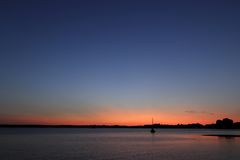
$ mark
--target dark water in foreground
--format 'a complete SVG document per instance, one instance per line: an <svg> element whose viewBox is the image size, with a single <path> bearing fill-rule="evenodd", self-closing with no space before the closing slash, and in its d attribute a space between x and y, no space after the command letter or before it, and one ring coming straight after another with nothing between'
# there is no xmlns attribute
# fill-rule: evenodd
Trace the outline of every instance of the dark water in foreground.
<svg viewBox="0 0 240 160"><path fill-rule="evenodd" d="M240 130L223 130L181 129L157 129L156 134L152 135L149 133L149 129L92 129L50 128L46 129L42 128L0 128L0 160L70 160L76 159L79 160L239 160L240 156L240 138L209 137L201 136L204 134L240 134Z"/></svg>

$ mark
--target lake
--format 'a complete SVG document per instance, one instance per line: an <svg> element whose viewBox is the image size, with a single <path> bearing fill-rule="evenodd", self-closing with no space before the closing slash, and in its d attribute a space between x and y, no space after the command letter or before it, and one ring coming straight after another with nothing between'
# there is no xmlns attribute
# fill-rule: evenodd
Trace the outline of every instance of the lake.
<svg viewBox="0 0 240 160"><path fill-rule="evenodd" d="M240 134L240 130L224 130L190 129L156 129L157 132L154 135L150 134L149 129L125 129L111 128L105 129L101 128L90 128L86 129L80 128L0 128L0 159L3 160L83 160L154 160L238 160L240 156L240 137L230 138L201 136L207 134Z"/></svg>

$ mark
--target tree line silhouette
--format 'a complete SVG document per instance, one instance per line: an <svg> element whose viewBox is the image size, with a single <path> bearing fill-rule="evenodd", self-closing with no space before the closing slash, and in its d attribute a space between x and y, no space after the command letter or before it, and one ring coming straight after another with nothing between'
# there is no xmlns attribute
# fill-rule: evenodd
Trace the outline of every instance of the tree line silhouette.
<svg viewBox="0 0 240 160"><path fill-rule="evenodd" d="M154 127L159 128L199 128L216 129L240 129L240 122L235 122L231 119L227 118L225 118L221 120L217 120L216 123L203 125L203 124L198 123L188 124L182 124L172 125L168 125L154 124ZM148 127L151 125L147 125Z"/></svg>
<svg viewBox="0 0 240 160"><path fill-rule="evenodd" d="M34 124L29 125L27 124L21 125L15 124L17 125L11 124L0 124L0 127L17 128L17 127L36 128L153 128L151 127L158 128L184 128L203 129L203 128L210 129L240 129L240 122L235 122L231 119L227 118L225 118L221 120L217 120L216 123L203 125L203 124L198 123L186 124L179 124L175 125L161 124L160 123L156 124L137 125L133 126L121 125L48 125Z"/></svg>

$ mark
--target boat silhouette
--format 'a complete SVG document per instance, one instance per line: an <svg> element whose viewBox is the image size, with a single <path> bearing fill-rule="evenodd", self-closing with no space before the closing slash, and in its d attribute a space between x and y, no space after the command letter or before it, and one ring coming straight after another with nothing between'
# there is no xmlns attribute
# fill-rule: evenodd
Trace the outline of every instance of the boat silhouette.
<svg viewBox="0 0 240 160"><path fill-rule="evenodd" d="M150 132L153 134L156 132L153 125L153 117L152 120L152 126Z"/></svg>

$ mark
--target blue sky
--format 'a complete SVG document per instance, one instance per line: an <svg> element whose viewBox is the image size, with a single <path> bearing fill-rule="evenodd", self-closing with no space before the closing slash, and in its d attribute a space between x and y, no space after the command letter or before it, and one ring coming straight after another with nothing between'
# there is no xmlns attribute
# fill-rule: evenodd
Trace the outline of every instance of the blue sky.
<svg viewBox="0 0 240 160"><path fill-rule="evenodd" d="M101 106L111 106L118 109L127 110L156 109L160 112L163 110L184 116L188 110L204 113L209 112L214 112L217 119L223 115L239 119L240 75L239 51L240 33L240 3L234 0L204 1L75 1L6 1L1 1L0 13L1 19L0 29L1 77L0 81L1 109L0 114L12 117L21 115L26 116L38 115L43 116L54 114L60 116L65 112L73 113L77 112L80 118L88 110L88 114L97 115Z"/></svg>

